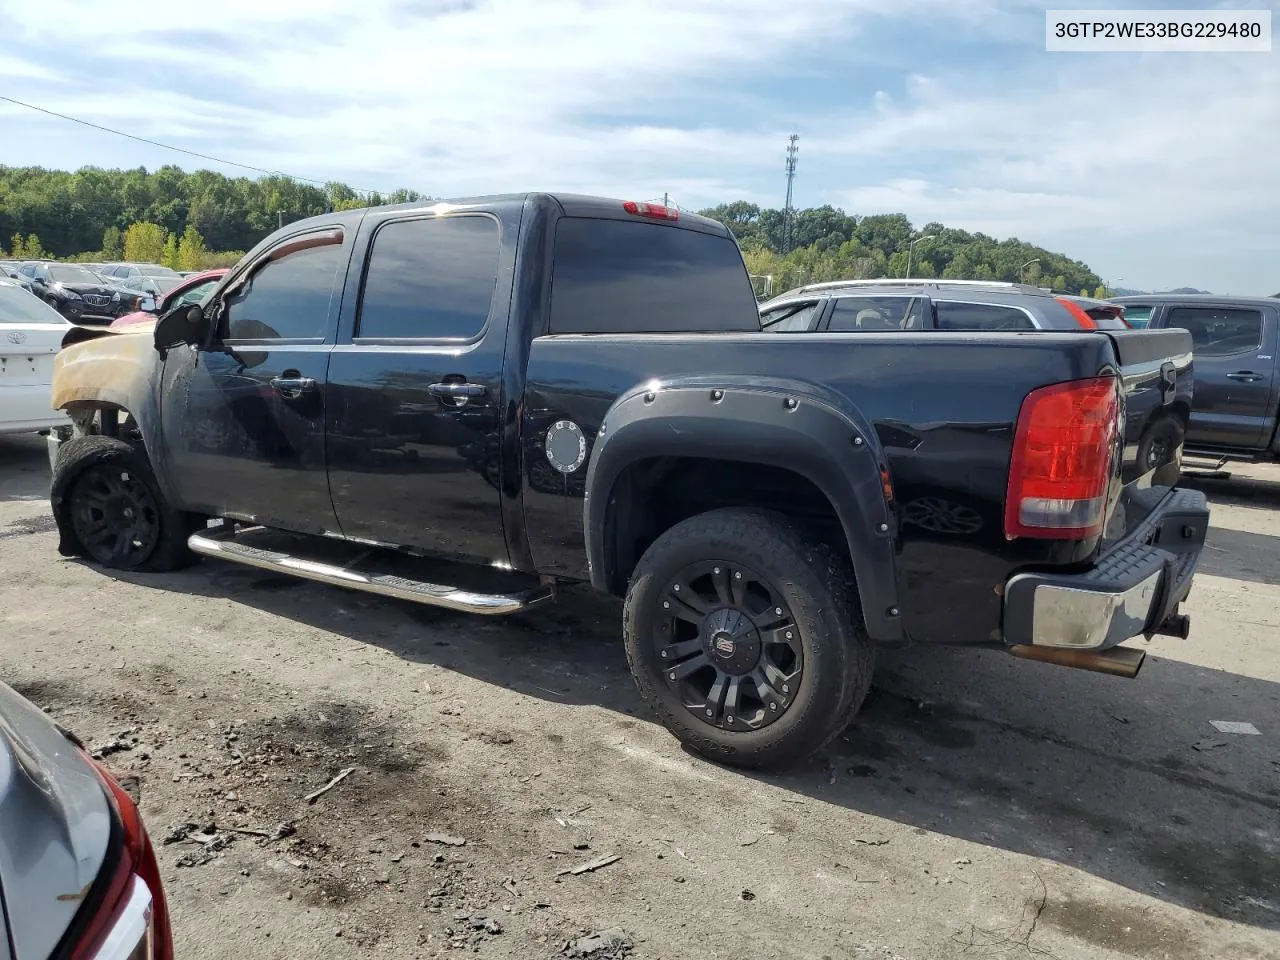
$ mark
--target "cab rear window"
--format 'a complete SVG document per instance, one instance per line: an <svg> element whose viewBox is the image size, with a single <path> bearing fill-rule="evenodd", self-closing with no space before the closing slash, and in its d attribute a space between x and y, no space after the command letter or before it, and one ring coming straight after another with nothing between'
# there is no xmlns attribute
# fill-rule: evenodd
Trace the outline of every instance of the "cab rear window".
<svg viewBox="0 0 1280 960"><path fill-rule="evenodd" d="M555 241L549 329L552 334L612 333L757 332L761 326L755 297L737 244L730 238L667 225L617 220L572 217L559 220Z"/></svg>

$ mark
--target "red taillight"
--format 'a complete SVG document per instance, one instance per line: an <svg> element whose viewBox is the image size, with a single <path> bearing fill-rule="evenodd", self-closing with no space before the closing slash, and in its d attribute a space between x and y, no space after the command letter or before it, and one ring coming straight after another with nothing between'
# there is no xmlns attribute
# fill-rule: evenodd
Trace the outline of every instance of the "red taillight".
<svg viewBox="0 0 1280 960"><path fill-rule="evenodd" d="M1058 302L1070 312L1083 329L1097 329L1098 325L1090 315L1079 306L1070 300L1064 297L1057 297Z"/></svg>
<svg viewBox="0 0 1280 960"><path fill-rule="evenodd" d="M109 868L114 871L104 897L97 904L96 912L82 932L72 954L72 960L86 960L95 956L117 928L137 919L126 915L129 910L140 904L136 883L141 882L150 894L147 919L136 944L129 944L131 960L173 960L171 929L157 862L139 813L131 798L99 762L89 759L105 786L122 830L123 842L118 862Z"/></svg>
<svg viewBox="0 0 1280 960"><path fill-rule="evenodd" d="M1121 410L1117 381L1110 376L1053 385L1030 392L1021 406L1014 438L1005 515L1006 536L1085 540L1102 530Z"/></svg>
<svg viewBox="0 0 1280 960"><path fill-rule="evenodd" d="M680 216L679 210L658 204L644 202L626 201L623 204L624 211L636 216L674 221L678 221Z"/></svg>

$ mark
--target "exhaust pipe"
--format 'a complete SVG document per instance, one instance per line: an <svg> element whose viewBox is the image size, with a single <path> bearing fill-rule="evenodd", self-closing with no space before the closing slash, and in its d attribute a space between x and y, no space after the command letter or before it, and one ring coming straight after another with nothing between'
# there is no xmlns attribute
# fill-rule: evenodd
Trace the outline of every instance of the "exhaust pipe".
<svg viewBox="0 0 1280 960"><path fill-rule="evenodd" d="M1146 652L1134 648L1119 646L1103 651L1097 651L1019 644L1007 648L1015 657L1082 669L1132 679L1137 675L1146 657Z"/></svg>

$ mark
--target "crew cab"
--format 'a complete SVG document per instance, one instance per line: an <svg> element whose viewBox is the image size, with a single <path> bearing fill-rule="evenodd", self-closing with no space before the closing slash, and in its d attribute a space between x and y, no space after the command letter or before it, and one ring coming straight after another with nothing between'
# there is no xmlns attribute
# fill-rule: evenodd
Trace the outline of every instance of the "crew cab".
<svg viewBox="0 0 1280 960"><path fill-rule="evenodd" d="M1202 295L1155 294L1115 298L1115 302L1150 329L1184 329L1190 332L1194 350L1196 385L1185 443L1188 454L1222 461L1280 460L1280 299Z"/></svg>
<svg viewBox="0 0 1280 960"><path fill-rule="evenodd" d="M52 503L62 550L117 569L166 570L208 556L346 587L479 614L514 614L553 597L560 583L585 581L623 599L623 643L637 685L667 727L692 750L730 764L759 768L794 761L843 731L869 690L876 646L943 643L1004 648L1018 656L1134 676L1144 653L1119 645L1129 636L1187 632L1179 605L1189 589L1209 518L1203 494L1162 483L1154 472L1123 481L1125 404L1145 389L1173 390L1158 374L1190 349L1185 332L878 332L781 337L763 334L742 253L723 224L653 204L536 193L338 212L284 227L249 252L202 304L171 310L154 325L71 335L56 364L53 401L74 419L74 436L55 435Z"/></svg>

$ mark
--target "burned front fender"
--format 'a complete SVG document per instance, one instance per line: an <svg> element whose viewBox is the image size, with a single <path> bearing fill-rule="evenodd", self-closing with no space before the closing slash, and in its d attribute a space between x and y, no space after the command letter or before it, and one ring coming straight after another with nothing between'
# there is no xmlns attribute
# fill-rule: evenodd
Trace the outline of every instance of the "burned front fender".
<svg viewBox="0 0 1280 960"><path fill-rule="evenodd" d="M153 346L147 325L142 324L113 330L109 328L89 331L77 328L67 334L62 349L55 358L52 382L52 404L54 408L74 413L77 406L91 408L112 407L132 413L140 428L153 408L153 385L161 361Z"/></svg>

